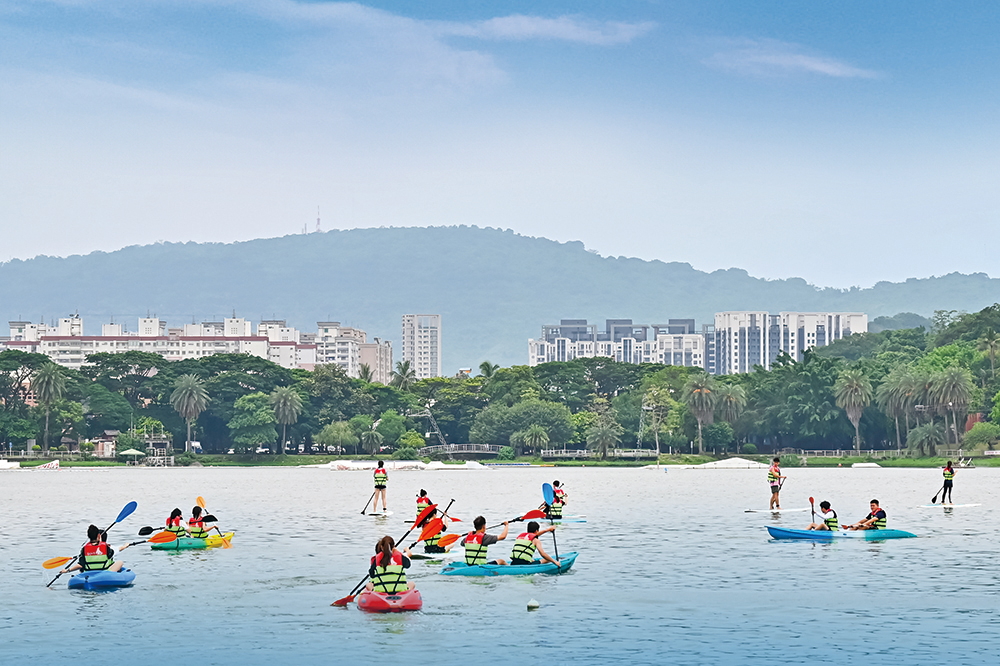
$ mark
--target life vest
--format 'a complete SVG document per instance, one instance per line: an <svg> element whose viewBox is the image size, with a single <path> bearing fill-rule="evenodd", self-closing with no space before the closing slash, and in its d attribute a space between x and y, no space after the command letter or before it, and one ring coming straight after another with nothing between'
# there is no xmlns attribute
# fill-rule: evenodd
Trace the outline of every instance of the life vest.
<svg viewBox="0 0 1000 666"><path fill-rule="evenodd" d="M204 529L204 522L203 518L199 517L198 518L192 517L188 522L189 527L192 538L206 538L209 532Z"/></svg>
<svg viewBox="0 0 1000 666"><path fill-rule="evenodd" d="M776 465L772 464L768 470L768 483L771 485L779 485L780 468Z"/></svg>
<svg viewBox="0 0 1000 666"><path fill-rule="evenodd" d="M182 523L182 516L178 516L174 518L168 518L165 530L175 534L179 537L185 535L186 530Z"/></svg>
<svg viewBox="0 0 1000 666"><path fill-rule="evenodd" d="M561 518L564 505L566 504L564 491L561 489L556 489L554 492L554 498L548 512L550 517L555 518Z"/></svg>
<svg viewBox="0 0 1000 666"><path fill-rule="evenodd" d="M84 555L82 565L83 570L91 571L107 569L112 565L113 561L108 552L108 547L106 543L102 541L96 544L88 542L84 547L83 552Z"/></svg>
<svg viewBox="0 0 1000 666"><path fill-rule="evenodd" d="M879 509L869 514L866 519L876 518L876 514L881 512L884 517L876 519L873 524L875 529L886 529L887 519L887 514L885 514L884 509L879 508Z"/></svg>
<svg viewBox="0 0 1000 666"><path fill-rule="evenodd" d="M465 539L465 563L470 566L482 565L487 563L487 546L482 544L484 533L470 532Z"/></svg>
<svg viewBox="0 0 1000 666"><path fill-rule="evenodd" d="M534 541L537 537L537 533L526 532L518 535L514 543L511 556L513 560L531 561L535 558L536 546Z"/></svg>
<svg viewBox="0 0 1000 666"><path fill-rule="evenodd" d="M388 477L385 468L376 468L374 474L374 480L376 486L382 486L386 485Z"/></svg>
<svg viewBox="0 0 1000 666"><path fill-rule="evenodd" d="M432 537L430 537L424 540L425 547L433 547L438 545L438 543L442 536L442 531L440 531Z"/></svg>
<svg viewBox="0 0 1000 666"><path fill-rule="evenodd" d="M429 497L420 497L416 499L417 509L417 517L428 506L432 503Z"/></svg>
<svg viewBox="0 0 1000 666"><path fill-rule="evenodd" d="M391 564L384 568L380 566L384 557L383 552L372 557L372 563L375 567L375 573L372 578L374 591L392 594L408 590L408 586L400 552L394 549L391 558Z"/></svg>
<svg viewBox="0 0 1000 666"><path fill-rule="evenodd" d="M839 521L837 515L835 511L831 509L832 517L824 518L824 523L831 531L835 531L839 529Z"/></svg>
<svg viewBox="0 0 1000 666"><path fill-rule="evenodd" d="M949 481L953 480L955 473L952 467L946 467L943 471L944 480Z"/></svg>

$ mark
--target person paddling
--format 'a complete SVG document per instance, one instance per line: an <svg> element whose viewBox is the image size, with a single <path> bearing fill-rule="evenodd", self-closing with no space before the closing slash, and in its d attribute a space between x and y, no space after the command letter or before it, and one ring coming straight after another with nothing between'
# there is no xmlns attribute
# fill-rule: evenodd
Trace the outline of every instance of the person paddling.
<svg viewBox="0 0 1000 666"><path fill-rule="evenodd" d="M83 546L76 564L59 572L61 574L79 570L87 571L106 570L117 572L123 568L123 562L114 560L115 551L106 542L106 535L95 525L91 524L88 528L88 543ZM120 551L126 549L128 545L121 546Z"/></svg>
<svg viewBox="0 0 1000 666"><path fill-rule="evenodd" d="M486 564L495 564L506 565L505 560L499 559L492 561L487 561L487 547L507 537L509 526L508 521L503 522L503 530L499 536L486 534L486 519L482 516L477 516L473 523L475 530L462 539L460 543L465 547L465 563L469 566L476 566Z"/></svg>
<svg viewBox="0 0 1000 666"><path fill-rule="evenodd" d="M192 510L192 516L188 521L188 530L192 538L208 538L208 532L204 527L204 521L202 515L202 508L196 505Z"/></svg>
<svg viewBox="0 0 1000 666"><path fill-rule="evenodd" d="M943 487L942 504L952 504L953 502L951 496L953 485L953 480L956 472L953 467L953 463L949 460L943 470L944 483Z"/></svg>
<svg viewBox="0 0 1000 666"><path fill-rule="evenodd" d="M560 519L563 515L563 509L566 503L567 495L558 480L553 481L553 489L554 495L552 505L547 508L547 517L551 519Z"/></svg>
<svg viewBox="0 0 1000 666"><path fill-rule="evenodd" d="M877 499L872 499L870 503L870 512L866 518L859 522L845 527L844 529L851 530L871 530L886 529L887 519L886 512L881 508Z"/></svg>
<svg viewBox="0 0 1000 666"><path fill-rule="evenodd" d="M540 544L539 537L546 533L554 531L557 527L553 526L539 531L539 524L532 520L527 527L527 531L518 535L513 545L510 565L519 565L534 564L536 550L542 561L551 563L561 567L561 563L548 555Z"/></svg>
<svg viewBox="0 0 1000 666"><path fill-rule="evenodd" d="M448 553L448 549L441 547L438 543L447 529L447 523L442 521L442 526L440 531L436 534L424 540L424 552L430 554ZM414 528L423 528L438 516L438 511L436 508L431 510L425 519Z"/></svg>
<svg viewBox="0 0 1000 666"><path fill-rule="evenodd" d="M386 497L386 490L388 478L387 472L384 466L384 461L378 460L376 468L374 472L375 494L373 509L376 514L378 510L379 497L382 501L383 512L387 512Z"/></svg>
<svg viewBox="0 0 1000 666"><path fill-rule="evenodd" d="M411 566L411 551L405 547L402 553L394 548L395 544L393 537L386 535L376 545L376 555L371 558L369 573L371 579L366 586L366 590L383 593L393 594L413 589L415 584L407 581L405 570Z"/></svg>
<svg viewBox="0 0 1000 666"><path fill-rule="evenodd" d="M781 488L782 480L788 477L781 476L780 465L780 457L774 457L768 471L768 482L772 494L769 503L769 510L774 509L780 509L779 493Z"/></svg>
<svg viewBox="0 0 1000 666"><path fill-rule="evenodd" d="M418 517L424 509L431 504L433 504L432 500L427 496L427 490L421 489L417 497L416 502L416 512Z"/></svg>
<svg viewBox="0 0 1000 666"><path fill-rule="evenodd" d="M821 523L811 523L808 528L810 530L818 530L837 531L839 528L839 522L837 514L831 507L831 504L827 501L822 501L820 504L821 511L824 517Z"/></svg>
<svg viewBox="0 0 1000 666"><path fill-rule="evenodd" d="M177 538L186 536L187 530L183 523L183 512L178 508L174 508L166 522L165 531L175 534Z"/></svg>

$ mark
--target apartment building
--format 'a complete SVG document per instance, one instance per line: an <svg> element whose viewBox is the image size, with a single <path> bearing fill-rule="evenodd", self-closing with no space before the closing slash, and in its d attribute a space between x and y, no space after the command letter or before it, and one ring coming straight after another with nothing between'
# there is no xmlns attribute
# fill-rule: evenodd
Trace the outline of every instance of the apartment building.
<svg viewBox="0 0 1000 666"><path fill-rule="evenodd" d="M409 361L411 367L414 371L418 380L423 379L442 376L441 358L442 354L441 315L423 314L404 314L402 318L402 341L401 352L403 362Z"/></svg>
<svg viewBox="0 0 1000 666"><path fill-rule="evenodd" d="M360 359L361 365L367 365L371 373L373 382L388 385L391 381L393 369L393 354L391 342L375 337L372 342L360 344Z"/></svg>

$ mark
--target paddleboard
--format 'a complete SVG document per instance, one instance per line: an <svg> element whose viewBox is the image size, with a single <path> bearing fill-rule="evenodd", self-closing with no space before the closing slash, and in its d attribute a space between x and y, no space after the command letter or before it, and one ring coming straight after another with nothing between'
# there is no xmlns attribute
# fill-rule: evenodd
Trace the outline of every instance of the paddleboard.
<svg viewBox="0 0 1000 666"><path fill-rule="evenodd" d="M394 511L386 511L382 512L377 512L364 514L364 515L376 517L385 517L393 515Z"/></svg>
<svg viewBox="0 0 1000 666"><path fill-rule="evenodd" d="M780 509L750 509L744 511L747 513L779 513L802 512L808 511L811 509L807 507L808 508Z"/></svg>
<svg viewBox="0 0 1000 666"><path fill-rule="evenodd" d="M920 508L952 508L973 507L982 506L982 503L971 503L967 504L930 504L920 505Z"/></svg>

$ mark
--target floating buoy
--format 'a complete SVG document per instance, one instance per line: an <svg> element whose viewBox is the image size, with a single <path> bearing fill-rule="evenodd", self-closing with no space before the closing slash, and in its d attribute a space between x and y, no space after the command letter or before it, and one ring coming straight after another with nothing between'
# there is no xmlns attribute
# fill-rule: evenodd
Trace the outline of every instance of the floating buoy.
<svg viewBox="0 0 1000 666"><path fill-rule="evenodd" d="M533 610L537 610L540 606L539 602L534 599L530 599L527 604L527 610L531 611Z"/></svg>

